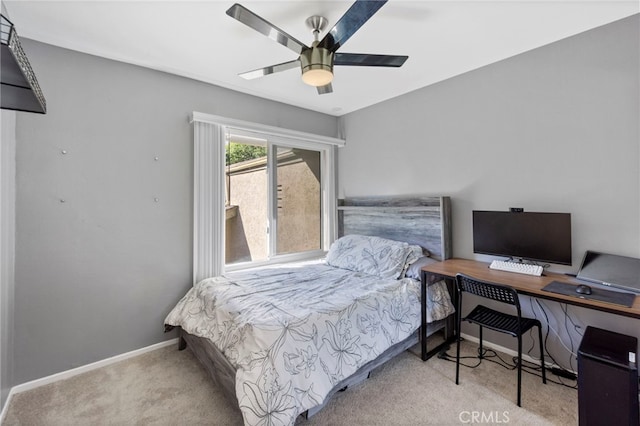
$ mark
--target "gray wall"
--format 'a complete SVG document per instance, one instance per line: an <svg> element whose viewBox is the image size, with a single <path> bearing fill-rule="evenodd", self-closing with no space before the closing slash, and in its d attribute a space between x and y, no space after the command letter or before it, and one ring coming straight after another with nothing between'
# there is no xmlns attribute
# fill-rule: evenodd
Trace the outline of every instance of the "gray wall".
<svg viewBox="0 0 640 426"><path fill-rule="evenodd" d="M22 114L17 120L17 213L16 248L14 385L157 343L176 336L163 334L163 318L190 286L192 273L192 131L187 119L189 112L197 111L330 136L337 135L337 118L223 89L188 79L25 40L23 45L49 103L47 115Z"/></svg>
<svg viewBox="0 0 640 426"><path fill-rule="evenodd" d="M13 383L12 379L13 369L13 338L14 334L13 323L13 300L15 280L14 270L15 262L15 133L16 113L12 111L2 110L0 114L0 232L0 413L4 407ZM4 3L0 3L0 8L3 16L9 17Z"/></svg>
<svg viewBox="0 0 640 426"><path fill-rule="evenodd" d="M6 401L12 384L13 370L13 353L14 331L13 327L14 313L14 293L15 277L14 273L15 255L15 193L16 175L15 152L16 146L15 135L16 113L12 111L2 110L1 115L0 176L0 412Z"/></svg>
<svg viewBox="0 0 640 426"><path fill-rule="evenodd" d="M471 216L472 209L506 210L510 207L522 207L528 211L568 212L572 214L573 248L573 267L553 267L560 272L577 271L584 251L590 249L630 256L640 257L639 14L631 17L525 53L348 115L341 119L347 146L339 151L339 196L414 194L448 195L452 197L454 253L456 257L473 258ZM579 324L599 326L640 337L638 321L571 307L568 312ZM552 314L550 320L568 346L579 338L571 326L567 332L559 305L545 302ZM550 339L551 351L566 363L566 351L552 335ZM510 339L498 343L512 346ZM537 308L536 316L545 319Z"/></svg>

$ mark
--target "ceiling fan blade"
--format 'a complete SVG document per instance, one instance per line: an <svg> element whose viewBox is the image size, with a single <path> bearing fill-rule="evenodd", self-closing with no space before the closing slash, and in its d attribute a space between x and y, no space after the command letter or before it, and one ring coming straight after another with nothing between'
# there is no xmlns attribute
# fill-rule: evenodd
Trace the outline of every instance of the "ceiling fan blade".
<svg viewBox="0 0 640 426"><path fill-rule="evenodd" d="M236 3L227 10L226 14L244 24L299 54L307 47L305 44L299 41L282 30L270 23L241 5Z"/></svg>
<svg viewBox="0 0 640 426"><path fill-rule="evenodd" d="M321 41L319 45L334 52L341 46L372 16L388 1L386 0L357 0L345 13L334 26L325 36Z"/></svg>
<svg viewBox="0 0 640 426"><path fill-rule="evenodd" d="M317 87L317 91L319 95L331 93L333 92L331 83L326 84L328 85L323 86L319 86Z"/></svg>
<svg viewBox="0 0 640 426"><path fill-rule="evenodd" d="M246 72L245 72L238 75L243 78L248 80L279 72L288 70L293 68L300 67L300 62L297 58L296 60L286 62L262 68Z"/></svg>
<svg viewBox="0 0 640 426"><path fill-rule="evenodd" d="M408 58L408 56L385 55L367 54L362 54L344 53L336 52L334 56L334 65L363 66L395 67L401 67Z"/></svg>

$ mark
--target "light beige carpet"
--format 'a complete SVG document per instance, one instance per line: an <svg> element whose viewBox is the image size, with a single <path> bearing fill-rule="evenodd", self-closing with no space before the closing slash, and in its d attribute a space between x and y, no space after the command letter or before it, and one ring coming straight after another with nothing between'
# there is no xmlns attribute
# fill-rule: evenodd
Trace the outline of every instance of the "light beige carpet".
<svg viewBox="0 0 640 426"><path fill-rule="evenodd" d="M544 385L538 377L523 373L522 408L516 406L516 373L486 361L476 369L461 367L460 385L455 385L455 364L435 357L424 363L412 353L405 352L377 370L363 383L337 394L323 410L309 420L298 418L297 425L450 425L469 424L566 425L577 424L577 394L575 390L551 383ZM241 414L230 405L189 351L179 351L172 346L13 396L3 425L44 425L48 426L87 425L242 425ZM476 346L464 341L463 350L469 355Z"/></svg>

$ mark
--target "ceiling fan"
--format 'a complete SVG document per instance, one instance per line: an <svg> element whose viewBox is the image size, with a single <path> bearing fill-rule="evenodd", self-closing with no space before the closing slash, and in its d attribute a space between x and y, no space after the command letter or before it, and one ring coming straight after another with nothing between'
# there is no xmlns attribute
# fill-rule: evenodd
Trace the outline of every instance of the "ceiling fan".
<svg viewBox="0 0 640 426"><path fill-rule="evenodd" d="M328 21L322 16L311 16L306 21L307 26L313 31L314 41L310 47L299 41L241 5L236 3L225 12L233 18L290 49L299 55L298 59L238 74L243 78L252 79L301 66L302 79L305 83L317 87L318 94L332 93L333 65L360 66L401 67L409 56L403 56L348 53L336 52L370 17L372 17L388 0L356 0L323 39L319 41L319 34L326 28Z"/></svg>

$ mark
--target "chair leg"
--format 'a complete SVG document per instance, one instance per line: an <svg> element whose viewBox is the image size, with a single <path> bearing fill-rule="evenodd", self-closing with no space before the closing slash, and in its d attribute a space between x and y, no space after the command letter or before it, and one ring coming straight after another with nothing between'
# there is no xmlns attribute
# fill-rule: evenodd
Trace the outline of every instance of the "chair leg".
<svg viewBox="0 0 640 426"><path fill-rule="evenodd" d="M460 338L458 335L457 341L456 360L456 377L455 382L457 386L459 383L459 372L460 352Z"/></svg>
<svg viewBox="0 0 640 426"><path fill-rule="evenodd" d="M521 406L521 383L522 353L522 339L520 335L518 335L518 354L517 365L518 369L517 374L517 404L520 408Z"/></svg>
<svg viewBox="0 0 640 426"><path fill-rule="evenodd" d="M457 344L456 355L456 377L455 382L457 386L459 383L459 373L460 351L460 345L461 337L460 333L461 321L459 311L458 309L457 320L457 332L458 334L456 340Z"/></svg>
<svg viewBox="0 0 640 426"><path fill-rule="evenodd" d="M479 326L479 359L482 359L483 357L483 327L481 326Z"/></svg>
<svg viewBox="0 0 640 426"><path fill-rule="evenodd" d="M540 356L541 364L541 368L543 384L546 384L546 375L545 368L544 353L544 349L542 337L541 325L538 325L539 336Z"/></svg>

